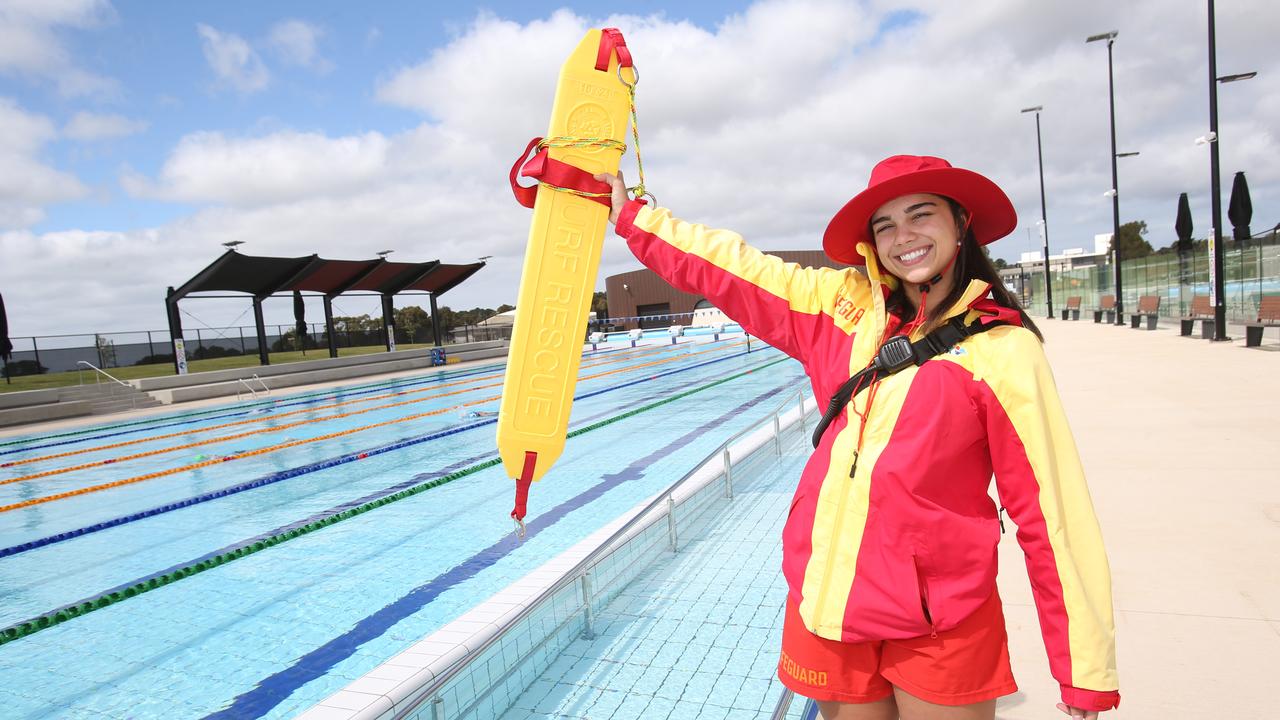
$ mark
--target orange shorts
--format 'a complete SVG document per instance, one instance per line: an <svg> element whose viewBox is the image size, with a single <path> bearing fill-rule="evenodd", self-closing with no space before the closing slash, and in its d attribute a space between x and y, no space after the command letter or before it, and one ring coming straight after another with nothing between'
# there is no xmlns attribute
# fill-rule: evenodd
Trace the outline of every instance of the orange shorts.
<svg viewBox="0 0 1280 720"><path fill-rule="evenodd" d="M909 639L847 643L821 638L806 629L792 600L787 601L778 676L786 687L813 700L852 703L871 703L890 696L895 686L911 695L938 705L962 705L985 701L1016 692L1017 688L1010 665L1005 624L999 597L994 591L990 599L957 627L937 634L936 638L928 635Z"/></svg>

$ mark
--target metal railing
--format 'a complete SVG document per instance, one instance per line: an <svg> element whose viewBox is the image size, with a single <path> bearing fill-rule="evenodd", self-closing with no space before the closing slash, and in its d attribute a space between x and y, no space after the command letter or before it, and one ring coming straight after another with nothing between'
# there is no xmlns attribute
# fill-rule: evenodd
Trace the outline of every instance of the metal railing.
<svg viewBox="0 0 1280 720"><path fill-rule="evenodd" d="M801 436L807 429L804 416L817 409L806 410L804 389L798 389L787 396L767 418L731 436L677 481L655 496L653 500L551 586L543 591L517 614L502 624L499 630L423 688L418 697L393 716L393 720L406 720L428 702L432 704L431 720L447 720L442 693L450 683L517 627L567 589L575 585L581 586L583 602L539 641L519 655L503 675L489 684L488 690L478 693L474 700L451 717L463 718L486 698L493 688L499 687L524 663L581 615L584 626L583 638L593 638L592 582L591 571L618 548L619 542L634 531L639 532L667 518L670 551L677 552L679 548L674 509L695 497L691 495L676 502L675 493L706 464L719 456L724 460L724 497L733 501L733 462L730 446L745 436L769 424L773 424L775 452L781 456L781 416L792 411L794 399L799 411L795 422L800 425ZM650 518L650 514L665 503L666 513ZM738 461L744 462L760 449L754 448Z"/></svg>
<svg viewBox="0 0 1280 720"><path fill-rule="evenodd" d="M769 720L783 720L790 711L790 707L796 696L793 691L788 688L782 692ZM816 720L818 717L818 709L815 701L809 698L804 698L805 703L800 716L802 720Z"/></svg>
<svg viewBox="0 0 1280 720"><path fill-rule="evenodd" d="M242 378L237 378L237 380L254 399L258 398L259 394L248 381L248 379ZM269 396L271 392L270 388L266 384L255 372L249 379L256 380L263 390L263 396ZM242 399L245 391L237 391L237 401Z"/></svg>
<svg viewBox="0 0 1280 720"><path fill-rule="evenodd" d="M117 388L124 387L132 406L136 410L139 391L131 385L119 379L89 362L81 360L77 362L77 372L80 387L84 385L83 372L87 369L93 371L92 376L95 380L95 384L101 384L104 376L109 383L109 395L114 398L119 391Z"/></svg>

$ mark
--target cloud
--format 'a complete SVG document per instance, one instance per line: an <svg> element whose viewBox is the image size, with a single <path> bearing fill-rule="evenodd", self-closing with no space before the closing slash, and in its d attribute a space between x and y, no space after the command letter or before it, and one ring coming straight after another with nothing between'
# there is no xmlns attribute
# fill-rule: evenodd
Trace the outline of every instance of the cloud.
<svg viewBox="0 0 1280 720"><path fill-rule="evenodd" d="M89 191L75 176L57 170L44 163L39 156L42 148L56 137L55 127L48 118L26 112L10 99L0 97L0 127L5 129L0 135L0 230L28 227L44 219L44 207L49 204L83 197Z"/></svg>
<svg viewBox="0 0 1280 720"><path fill-rule="evenodd" d="M320 27L301 20L291 19L276 23L270 32L269 43L281 60L287 64L310 69L320 73L326 73L333 69L333 63L320 56L317 44L326 32Z"/></svg>
<svg viewBox="0 0 1280 720"><path fill-rule="evenodd" d="M115 114L99 114L87 112L77 112L67 124L63 132L65 136L71 139L87 142L124 137L142 132L149 126L146 121L134 120Z"/></svg>
<svg viewBox="0 0 1280 720"><path fill-rule="evenodd" d="M1169 244L1178 192L1189 192L1198 233L1208 227L1208 155L1191 141L1208 130L1203 9L1143 0L1118 5L1095 0L1045 6L1002 0L959 5L932 0L907 3L897 0L854 3L814 0L763 0L709 28L659 15L589 18L563 10L525 24L483 13L417 62L391 69L375 83L379 101L418 113L422 121L408 130L372 126L346 135L288 130L268 133L192 132L176 143L154 175L127 174L120 182L136 197L194 204L198 210L162 227L58 241L70 248L61 267L24 287L54 313L80 276L97 274L116 248L126 257L149 257L148 275L137 281L126 269L98 279L144 326L163 327L162 288L185 280L215 257L225 240L245 240L248 254L359 258L390 247L399 259L469 262L482 255L495 256L481 273L440 300L453 308L514 303L529 226L529 212L513 203L505 176L528 138L546 133L558 68L589 27L622 26L642 76L636 97L648 187L682 218L737 229L763 249L815 248L832 213L865 185L872 164L891 153L935 154L987 174L1004 187L1021 213L1021 227L991 249L1007 259L1040 245L1026 236L1040 214L1034 119L1019 109L1040 104L1050 236L1054 250L1092 246L1093 236L1111 227L1109 140L1106 47L1083 42L1088 34L1120 28L1114 52L1119 149L1142 151L1120 165L1121 220L1146 219L1154 246ZM1223 187L1236 169L1248 171L1258 229L1274 224L1280 199L1279 137L1273 119L1280 113L1280 57L1268 51L1267 31L1280 17L1274 3L1246 0L1218 12L1219 69L1223 72L1260 71L1257 79L1220 88ZM600 277L638 267L621 241L611 235L605 240ZM207 303L207 322L231 321L244 304ZM59 328L82 331L87 325L71 317ZM622 163L635 182L633 147ZM279 318L288 322L288 302L280 301Z"/></svg>
<svg viewBox="0 0 1280 720"><path fill-rule="evenodd" d="M116 80L86 70L74 61L58 34L63 28L80 29L93 28L114 20L115 12L107 0L61 0L54 2L39 0L7 0L0 4L0 73L19 76L53 84L61 96L111 98L119 94L119 86Z"/></svg>
<svg viewBox="0 0 1280 720"><path fill-rule="evenodd" d="M202 41L202 49L207 62L221 83L243 93L252 93L265 89L270 82L270 74L258 55L242 37L231 33L223 33L208 25L201 23L196 26Z"/></svg>

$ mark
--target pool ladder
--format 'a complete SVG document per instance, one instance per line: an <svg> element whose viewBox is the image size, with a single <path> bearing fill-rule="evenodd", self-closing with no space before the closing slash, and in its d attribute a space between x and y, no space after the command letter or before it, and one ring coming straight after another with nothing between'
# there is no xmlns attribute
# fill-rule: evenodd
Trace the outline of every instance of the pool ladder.
<svg viewBox="0 0 1280 720"><path fill-rule="evenodd" d="M259 392L244 378L237 378L237 380L245 389L237 392L237 401L242 399L246 391L255 399L259 397ZM262 396L270 396L271 390L255 372L249 379L256 381L262 387Z"/></svg>

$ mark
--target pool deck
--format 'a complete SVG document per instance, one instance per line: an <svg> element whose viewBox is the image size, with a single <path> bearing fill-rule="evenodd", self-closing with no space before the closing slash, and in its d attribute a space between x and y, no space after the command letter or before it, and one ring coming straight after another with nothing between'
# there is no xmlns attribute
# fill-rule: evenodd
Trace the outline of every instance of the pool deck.
<svg viewBox="0 0 1280 720"><path fill-rule="evenodd" d="M1202 717L1240 720L1277 717L1273 698L1280 658L1280 470L1276 463L1280 394L1280 346L1270 334L1262 348L1243 349L1241 336L1229 343L1179 337L1176 323L1165 322L1157 332L1071 321L1037 319L1046 337L1045 345L1087 472L1112 569L1122 708L1103 717L1129 720ZM1027 720L1056 717L1057 686L1050 677L1020 550L1009 534L1001 544L1000 589L1004 600L1014 667L1021 691L1000 703L998 717L1004 720Z"/></svg>

